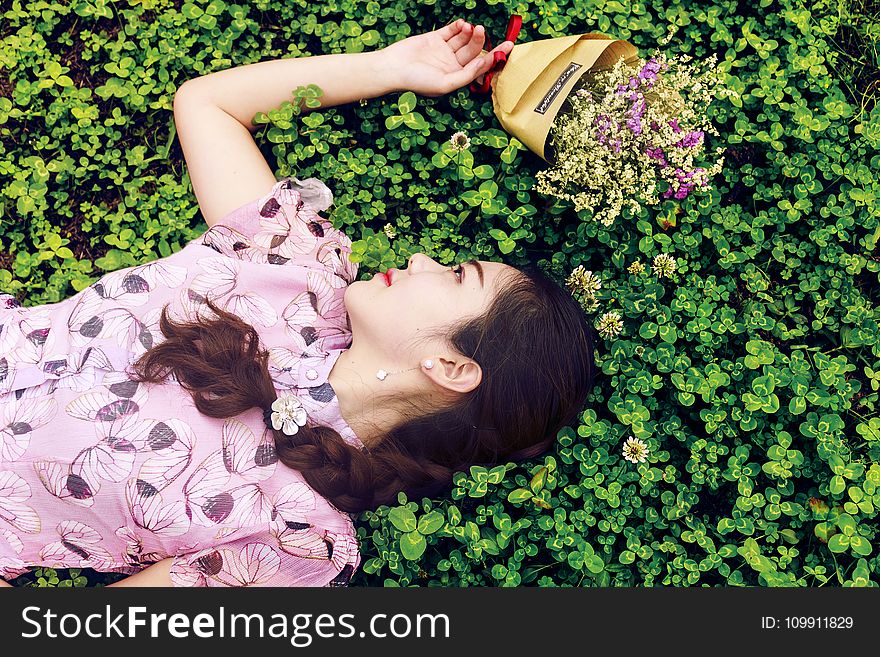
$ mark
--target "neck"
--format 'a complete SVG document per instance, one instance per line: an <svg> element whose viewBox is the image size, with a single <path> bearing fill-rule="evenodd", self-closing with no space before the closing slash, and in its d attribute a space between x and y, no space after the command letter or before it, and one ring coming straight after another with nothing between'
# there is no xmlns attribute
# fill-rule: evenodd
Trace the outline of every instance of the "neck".
<svg viewBox="0 0 880 657"><path fill-rule="evenodd" d="M342 352L335 362L328 376L328 380L336 394L341 416L367 448L377 444L401 419L390 407L377 408L377 400L383 395L397 391L404 394L399 387L405 374L389 375L383 382L376 378L375 373L380 367L368 359L361 358L358 352L353 347Z"/></svg>

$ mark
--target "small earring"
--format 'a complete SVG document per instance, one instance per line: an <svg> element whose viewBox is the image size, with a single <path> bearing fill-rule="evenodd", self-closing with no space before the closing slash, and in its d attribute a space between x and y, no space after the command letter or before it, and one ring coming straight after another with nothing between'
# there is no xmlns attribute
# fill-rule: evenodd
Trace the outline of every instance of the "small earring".
<svg viewBox="0 0 880 657"><path fill-rule="evenodd" d="M424 366L428 369L430 369L432 368L434 364L433 360L429 359L424 362Z"/></svg>

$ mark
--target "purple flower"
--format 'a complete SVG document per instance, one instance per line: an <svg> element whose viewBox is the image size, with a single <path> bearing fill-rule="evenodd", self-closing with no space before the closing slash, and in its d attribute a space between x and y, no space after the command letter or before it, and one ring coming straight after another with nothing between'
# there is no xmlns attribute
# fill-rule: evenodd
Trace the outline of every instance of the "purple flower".
<svg viewBox="0 0 880 657"><path fill-rule="evenodd" d="M635 134L641 134L642 130L641 121L638 117L632 117L627 122L627 127Z"/></svg>
<svg viewBox="0 0 880 657"><path fill-rule="evenodd" d="M703 131L691 131L687 135L674 145L679 148L690 148L699 145L704 136Z"/></svg>
<svg viewBox="0 0 880 657"><path fill-rule="evenodd" d="M669 125L673 128L674 132L679 133L683 130L679 127L677 119L672 119L674 120L668 121Z"/></svg>
<svg viewBox="0 0 880 657"><path fill-rule="evenodd" d="M660 69L660 65L655 58L651 58L637 75L641 80L653 82L657 77L657 73Z"/></svg>
<svg viewBox="0 0 880 657"><path fill-rule="evenodd" d="M594 124L598 126L596 132L597 139L601 145L606 143L608 131L612 124L610 118L606 115L599 115L594 119Z"/></svg>
<svg viewBox="0 0 880 657"><path fill-rule="evenodd" d="M687 172L677 167L675 171L675 176L679 184L674 191L672 185L663 193L663 198L668 198L673 197L677 200L681 200L687 197L697 184L691 180L697 173L703 173L707 170L702 167L696 167L692 172ZM708 183L704 182L699 184L705 188Z"/></svg>
<svg viewBox="0 0 880 657"><path fill-rule="evenodd" d="M662 148L658 147L648 147L645 152L648 157L658 160L661 166L667 166L667 162Z"/></svg>
<svg viewBox="0 0 880 657"><path fill-rule="evenodd" d="M673 197L678 200L681 200L687 197L692 186L692 185L685 184L680 186L677 190L673 191L672 186L663 192L663 198L668 198Z"/></svg>
<svg viewBox="0 0 880 657"><path fill-rule="evenodd" d="M641 102L637 102L629 109L627 113L634 117L639 118L643 115L647 108L647 103L642 97Z"/></svg>

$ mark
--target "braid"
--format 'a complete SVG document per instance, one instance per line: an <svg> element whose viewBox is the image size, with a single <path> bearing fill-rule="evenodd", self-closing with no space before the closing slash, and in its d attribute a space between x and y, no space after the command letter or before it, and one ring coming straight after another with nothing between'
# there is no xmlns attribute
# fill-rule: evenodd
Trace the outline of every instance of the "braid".
<svg viewBox="0 0 880 657"><path fill-rule="evenodd" d="M371 455L377 474L374 485L376 498L380 504L392 504L400 491L406 491L410 497L432 496L445 488L450 483L455 472L467 468L472 462L464 462L453 465L440 463L423 456L412 455L383 441Z"/></svg>
<svg viewBox="0 0 880 657"><path fill-rule="evenodd" d="M301 472L309 485L332 502L339 509L354 513L373 507L374 493L374 467L369 455L360 449L346 442L339 433L330 427L305 425L293 437L275 430L276 451L281 462Z"/></svg>

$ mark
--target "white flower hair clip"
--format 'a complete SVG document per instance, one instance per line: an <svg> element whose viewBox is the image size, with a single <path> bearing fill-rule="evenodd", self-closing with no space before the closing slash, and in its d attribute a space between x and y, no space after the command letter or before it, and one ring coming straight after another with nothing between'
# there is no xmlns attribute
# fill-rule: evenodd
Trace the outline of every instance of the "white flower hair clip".
<svg viewBox="0 0 880 657"><path fill-rule="evenodd" d="M307 419L307 413L299 397L294 394L285 394L278 397L272 404L270 408L264 410L264 421L269 428L280 430L287 435L295 435L298 431L300 426L305 426Z"/></svg>

